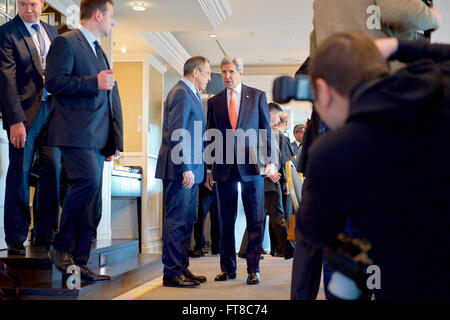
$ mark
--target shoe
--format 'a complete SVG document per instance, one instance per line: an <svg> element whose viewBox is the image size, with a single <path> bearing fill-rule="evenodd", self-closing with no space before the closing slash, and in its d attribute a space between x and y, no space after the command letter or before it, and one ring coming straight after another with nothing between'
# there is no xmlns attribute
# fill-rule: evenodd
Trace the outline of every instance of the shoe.
<svg viewBox="0 0 450 320"><path fill-rule="evenodd" d="M168 276L164 275L163 278L163 286L170 287L195 287L199 285L199 282L189 280L185 275L175 276Z"/></svg>
<svg viewBox="0 0 450 320"><path fill-rule="evenodd" d="M188 280L192 281L196 281L200 283L203 283L207 281L207 278L204 276L197 276L193 274L192 273L189 269L187 269L184 271L184 275Z"/></svg>
<svg viewBox="0 0 450 320"><path fill-rule="evenodd" d="M216 255L220 254L220 250L218 249L216 249L218 250L212 249L211 253L212 255Z"/></svg>
<svg viewBox="0 0 450 320"><path fill-rule="evenodd" d="M188 256L192 258L199 258L202 256L198 254L193 250L189 249L188 252Z"/></svg>
<svg viewBox="0 0 450 320"><path fill-rule="evenodd" d="M252 273L254 272L250 273L249 274L247 280L247 284L256 284L260 283L260 278L258 273Z"/></svg>
<svg viewBox="0 0 450 320"><path fill-rule="evenodd" d="M50 259L58 270L63 273L66 273L69 266L74 265L75 265L75 263L71 254L67 252L64 252L56 250L53 246L50 246L48 253L48 255Z"/></svg>
<svg viewBox="0 0 450 320"><path fill-rule="evenodd" d="M238 257L244 259L246 258L246 254L244 254L238 253Z"/></svg>
<svg viewBox="0 0 450 320"><path fill-rule="evenodd" d="M33 238L32 244L31 242L32 247L46 247L44 248L48 251L52 243L52 239L45 239L35 238L34 240Z"/></svg>
<svg viewBox="0 0 450 320"><path fill-rule="evenodd" d="M26 251L25 252L25 248L22 242L12 242L12 243L8 245L8 254L13 255L25 255Z"/></svg>
<svg viewBox="0 0 450 320"><path fill-rule="evenodd" d="M85 265L81 266L80 266L81 278L84 281L92 282L95 281L100 281L111 280L111 277L108 275L101 275L96 273L91 270Z"/></svg>
<svg viewBox="0 0 450 320"><path fill-rule="evenodd" d="M194 251L194 255L198 255L199 257L203 257L205 256L205 252L201 249L198 249Z"/></svg>
<svg viewBox="0 0 450 320"><path fill-rule="evenodd" d="M221 272L215 277L215 281L225 281L229 279L236 279L236 272L226 273L228 272Z"/></svg>
<svg viewBox="0 0 450 320"><path fill-rule="evenodd" d="M268 254L266 253L268 252L263 249L261 253L262 254Z"/></svg>
<svg viewBox="0 0 450 320"><path fill-rule="evenodd" d="M275 256L276 257L284 257L283 253L281 252L277 252Z"/></svg>

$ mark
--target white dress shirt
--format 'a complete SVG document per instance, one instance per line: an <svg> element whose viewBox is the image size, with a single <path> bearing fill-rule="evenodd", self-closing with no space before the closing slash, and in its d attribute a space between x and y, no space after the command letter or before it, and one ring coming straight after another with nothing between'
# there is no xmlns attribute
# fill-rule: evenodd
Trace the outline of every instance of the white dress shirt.
<svg viewBox="0 0 450 320"><path fill-rule="evenodd" d="M79 25L79 29L82 33L86 39L94 53L95 56L97 56L94 42L97 41L100 43L100 42L88 29L81 25Z"/></svg>

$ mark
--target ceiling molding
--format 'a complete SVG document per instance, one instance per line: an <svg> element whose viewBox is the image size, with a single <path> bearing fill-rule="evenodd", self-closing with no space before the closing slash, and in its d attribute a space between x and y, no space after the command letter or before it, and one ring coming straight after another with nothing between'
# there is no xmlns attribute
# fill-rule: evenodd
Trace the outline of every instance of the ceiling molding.
<svg viewBox="0 0 450 320"><path fill-rule="evenodd" d="M66 16L69 14L68 9L71 6L77 6L79 9L80 4L80 0L48 0L45 2L51 6L62 14Z"/></svg>
<svg viewBox="0 0 450 320"><path fill-rule="evenodd" d="M183 69L185 61L191 57L189 53L183 47L170 32L138 32L138 34L170 65L180 74L183 75Z"/></svg>
<svg viewBox="0 0 450 320"><path fill-rule="evenodd" d="M214 30L215 30L227 19L232 15L232 10L227 0L198 0L198 1L204 12L208 18Z"/></svg>
<svg viewBox="0 0 450 320"><path fill-rule="evenodd" d="M167 73L167 67L156 55L152 54L151 54L148 60L149 64L159 72L163 75L166 71Z"/></svg>

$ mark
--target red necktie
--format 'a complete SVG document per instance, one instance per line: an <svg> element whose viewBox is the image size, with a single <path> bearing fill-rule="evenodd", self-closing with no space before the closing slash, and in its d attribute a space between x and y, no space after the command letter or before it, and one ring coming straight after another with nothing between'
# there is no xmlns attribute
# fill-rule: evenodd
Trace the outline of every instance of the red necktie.
<svg viewBox="0 0 450 320"><path fill-rule="evenodd" d="M238 118L237 116L236 105L234 95L234 89L231 89L231 94L229 102L229 106L228 109L231 126L232 127L234 131L236 131Z"/></svg>

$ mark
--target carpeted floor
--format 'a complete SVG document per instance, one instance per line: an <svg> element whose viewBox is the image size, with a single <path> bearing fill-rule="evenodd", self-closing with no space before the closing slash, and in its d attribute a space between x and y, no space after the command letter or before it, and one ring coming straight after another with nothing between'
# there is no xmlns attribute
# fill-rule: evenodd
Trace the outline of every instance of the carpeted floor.
<svg viewBox="0 0 450 320"><path fill-rule="evenodd" d="M293 259L287 260L280 258L276 258L269 255L264 255L264 259L260 263L260 271L261 283L257 285L249 285L246 283L247 275L245 259L237 258L237 279L223 282L218 282L214 281L215 276L220 272L219 261L219 256L205 255L207 256L190 260L190 271L197 275L203 275L207 277L208 281L195 288L179 288L163 287L160 280L142 287L142 292L135 290L132 295L127 297L128 299L145 300L290 300L290 290L292 263ZM323 288L321 288L318 299L324 299Z"/></svg>

